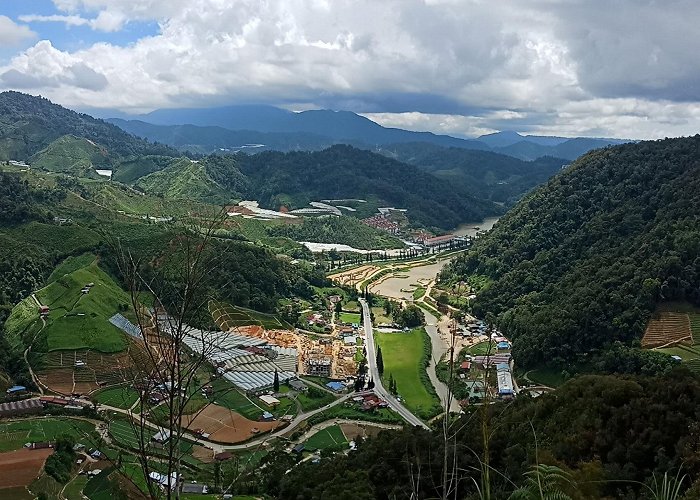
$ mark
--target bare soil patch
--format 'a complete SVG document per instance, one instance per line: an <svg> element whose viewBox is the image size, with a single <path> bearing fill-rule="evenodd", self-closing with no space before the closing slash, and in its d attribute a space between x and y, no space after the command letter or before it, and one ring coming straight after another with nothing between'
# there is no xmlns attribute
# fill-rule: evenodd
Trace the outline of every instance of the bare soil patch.
<svg viewBox="0 0 700 500"><path fill-rule="evenodd" d="M208 406L198 414L184 416L180 423L190 431L201 429L205 432L210 434L209 439L216 442L229 444L241 442L249 439L258 434L264 433L275 429L281 425L279 421L263 422L250 420L235 412L226 408L213 404Z"/></svg>
<svg viewBox="0 0 700 500"><path fill-rule="evenodd" d="M374 426L368 425L364 425L352 423L340 423L340 427L343 432L348 440L355 440L359 436L364 438L372 436L375 436L384 429Z"/></svg>
<svg viewBox="0 0 700 500"><path fill-rule="evenodd" d="M38 478L48 456L53 453L53 449L42 449L36 450L22 449L9 452L0 453L0 489L27 486Z"/></svg>

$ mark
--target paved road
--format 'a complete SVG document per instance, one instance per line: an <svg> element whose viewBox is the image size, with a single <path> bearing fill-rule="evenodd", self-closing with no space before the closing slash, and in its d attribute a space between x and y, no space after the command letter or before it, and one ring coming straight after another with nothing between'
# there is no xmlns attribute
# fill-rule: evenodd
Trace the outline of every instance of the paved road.
<svg viewBox="0 0 700 500"><path fill-rule="evenodd" d="M395 411L410 424L415 426L419 426L429 430L430 428L426 424L407 409L392 395L384 388L376 364L376 355L373 334L373 329L369 307L364 299L359 299L363 309L364 324L366 339L365 344L367 348L367 358L370 376L375 383L374 392L387 402L391 408Z"/></svg>

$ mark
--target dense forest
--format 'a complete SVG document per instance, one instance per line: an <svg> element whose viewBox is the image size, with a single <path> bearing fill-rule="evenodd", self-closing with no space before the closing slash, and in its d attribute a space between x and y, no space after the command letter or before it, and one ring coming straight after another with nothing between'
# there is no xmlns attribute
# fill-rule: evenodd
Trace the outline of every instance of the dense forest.
<svg viewBox="0 0 700 500"><path fill-rule="evenodd" d="M65 135L71 135L93 140L116 156L127 157L149 154L162 154L170 156L178 156L177 151L167 146L154 144L131 135L111 124L67 109L52 103L47 99L11 91L0 93L0 160L24 160L45 148L54 141Z"/></svg>
<svg viewBox="0 0 700 500"><path fill-rule="evenodd" d="M485 406L473 406L451 426L457 430L455 445L447 454L457 458L458 486L455 498L480 499L475 484L483 490L485 449L489 450L491 498L507 498L513 490L524 483L524 474L538 462L558 466L568 478L559 486L573 499L621 498L625 499L650 498L643 484L652 485L654 476L660 480L666 472L673 477L680 467L686 475L681 490L691 489L685 498L697 498L698 484L692 484L700 471L700 429L698 424L700 401L700 381L683 368L662 377L583 376L573 379L553 393L536 398L521 396L516 401ZM287 454L269 454L258 468L240 484L239 492L266 493L282 499L316 499L335 498L352 499L440 498L443 491L442 471L444 440L441 432L407 428L402 431L383 432L379 436L357 442L357 451L324 458L317 465L308 460L292 468L295 460ZM519 498L560 498L553 496L528 496Z"/></svg>
<svg viewBox="0 0 700 500"><path fill-rule="evenodd" d="M254 155L237 155L239 170L249 178L251 195L265 206L299 208L306 206L309 202L324 199L338 199L374 197L389 206L408 209L407 216L411 221L424 226L450 229L467 220L479 220L500 210L497 206L489 202L477 199L465 191L414 167L380 155L346 146L338 145L319 152L295 152L289 153L267 152Z"/></svg>
<svg viewBox="0 0 700 500"><path fill-rule="evenodd" d="M608 345L617 340L629 342L640 338L650 315L660 301L700 302L700 137L692 137L618 146L589 153L524 199L495 225L491 232L479 240L471 251L458 259L442 273L443 279L458 280L472 274L484 275L491 281L478 295L473 307L478 315L495 314L501 329L514 339L514 356L525 366L544 362L560 364L579 355Z"/></svg>
<svg viewBox="0 0 700 500"><path fill-rule="evenodd" d="M524 161L513 157L486 151L470 150L459 148L448 148L422 143L409 143L385 146L377 150L381 154L418 167L448 182L453 186L458 186L476 197L510 205L516 202L530 189L545 182L559 170L566 161L559 158L543 157L533 161Z"/></svg>

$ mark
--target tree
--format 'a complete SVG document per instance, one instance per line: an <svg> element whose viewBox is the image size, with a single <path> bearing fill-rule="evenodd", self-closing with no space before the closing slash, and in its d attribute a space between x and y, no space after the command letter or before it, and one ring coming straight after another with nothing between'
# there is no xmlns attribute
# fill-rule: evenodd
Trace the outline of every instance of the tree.
<svg viewBox="0 0 700 500"><path fill-rule="evenodd" d="M384 365L382 352L381 347L378 347L377 350L376 357L376 361L378 372L380 376L383 375L384 371Z"/></svg>
<svg viewBox="0 0 700 500"><path fill-rule="evenodd" d="M279 377L277 369L275 369L274 374L273 387L274 393L278 393L280 389L280 384Z"/></svg>

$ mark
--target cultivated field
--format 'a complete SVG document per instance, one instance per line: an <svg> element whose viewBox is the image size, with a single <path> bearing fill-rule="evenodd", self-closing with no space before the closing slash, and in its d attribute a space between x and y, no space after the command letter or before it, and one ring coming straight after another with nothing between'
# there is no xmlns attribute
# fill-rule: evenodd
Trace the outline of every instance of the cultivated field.
<svg viewBox="0 0 700 500"><path fill-rule="evenodd" d="M346 271L329 275L328 278L340 284L352 286L363 281L380 269L378 266L366 265Z"/></svg>
<svg viewBox="0 0 700 500"><path fill-rule="evenodd" d="M243 308L220 302L209 301L209 310L217 327L223 331L227 331L233 328L251 325L258 325L270 330L282 329L280 330L292 329L292 327L271 314L263 313L249 309Z"/></svg>
<svg viewBox="0 0 700 500"><path fill-rule="evenodd" d="M334 425L323 429L314 434L304 443L305 449L309 451L322 450L339 445L347 445L348 441L343 431L339 425Z"/></svg>
<svg viewBox="0 0 700 500"><path fill-rule="evenodd" d="M381 347L384 365L383 384L387 389L390 375L396 380L398 393L403 399L407 407L421 415L429 415L433 413L435 407L439 405L439 401L432 388L426 387L429 383L425 369L424 357L429 355L425 350L425 339L427 335L423 329L415 329L405 333L375 333L374 336L377 344Z"/></svg>
<svg viewBox="0 0 700 500"><path fill-rule="evenodd" d="M7 488L22 487L26 487L33 481L38 478L46 460L53 453L53 449L41 449L37 450L23 449L2 453L0 453L0 497L3 497L3 489Z"/></svg>
<svg viewBox="0 0 700 500"><path fill-rule="evenodd" d="M39 419L26 419L12 422L0 423L0 452L22 448L26 442L52 441L63 435L69 435L80 441L94 430L94 424L85 421L66 418L43 418Z"/></svg>
<svg viewBox="0 0 700 500"><path fill-rule="evenodd" d="M691 331L691 326L689 317L687 313L679 312L659 312L652 317L648 325L642 340L642 347L648 348L668 346L682 342L692 343L693 339Z"/></svg>
<svg viewBox="0 0 700 500"><path fill-rule="evenodd" d="M190 430L201 429L210 435L209 439L217 442L230 444L244 441L253 437L257 434L273 430L280 425L280 421L264 422L252 421L233 411L214 404L208 406L198 414L183 417L181 424Z"/></svg>

